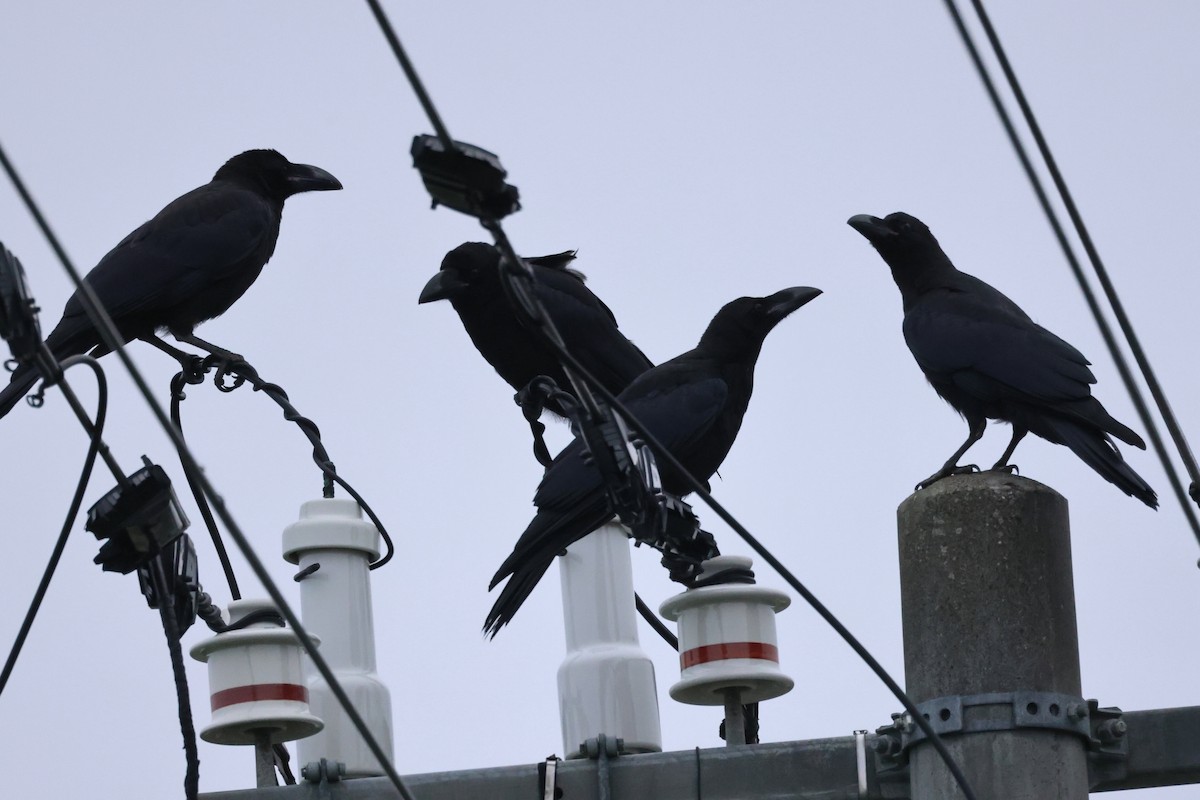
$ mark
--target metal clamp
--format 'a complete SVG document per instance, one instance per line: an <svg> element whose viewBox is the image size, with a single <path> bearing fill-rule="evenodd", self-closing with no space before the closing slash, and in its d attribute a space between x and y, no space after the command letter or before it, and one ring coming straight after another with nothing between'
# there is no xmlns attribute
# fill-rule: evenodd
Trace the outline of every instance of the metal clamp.
<svg viewBox="0 0 1200 800"><path fill-rule="evenodd" d="M1099 708L1096 700L1086 700L1070 695L1049 692L1017 691L936 698L917 704L917 708L941 738L964 734L1022 729L1040 729L1074 734L1084 739L1090 752L1103 758L1120 759L1127 757L1128 746L1124 738L1126 727L1118 707ZM883 768L894 769L906 764L909 748L926 740L925 734L907 714L892 714L893 723L878 729L874 747ZM1008 713L970 713L980 707L1007 707Z"/></svg>

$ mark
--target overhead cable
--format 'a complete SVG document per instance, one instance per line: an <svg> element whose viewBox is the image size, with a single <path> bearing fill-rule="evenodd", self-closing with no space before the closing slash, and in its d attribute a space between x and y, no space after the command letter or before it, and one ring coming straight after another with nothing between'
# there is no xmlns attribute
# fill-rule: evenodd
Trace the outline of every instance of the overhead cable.
<svg viewBox="0 0 1200 800"><path fill-rule="evenodd" d="M1179 477L1155 422L1049 199L954 0L943 0L1012 145L1086 301L1125 386L1195 537L1200 543L1200 522ZM1200 505L1200 473L1190 449L1096 249L1094 244L988 16L980 0L972 0L977 14L1035 141L1125 337L1191 478L1193 499Z"/></svg>
<svg viewBox="0 0 1200 800"><path fill-rule="evenodd" d="M968 800L975 800L975 795L966 777L932 726L898 684L849 631L799 580L706 491L701 481L691 475L657 439L648 433L632 414L568 352L540 301L523 283L533 283L533 275L520 275L524 280L502 281L518 318L531 317L538 323L532 327L543 332L548 343L558 355L566 374L573 384L579 383L585 394L578 399L590 412L595 402L588 390L594 390L610 407L620 413L631 427L637 430L658 456L682 477L690 487L792 586L842 637L902 703L916 725L923 731ZM447 148L455 147L434 107L377 0L367 0L414 90ZM498 220L482 215L479 220L493 235L497 245L514 270L522 271L523 262L516 255ZM594 458L603 455L590 447Z"/></svg>

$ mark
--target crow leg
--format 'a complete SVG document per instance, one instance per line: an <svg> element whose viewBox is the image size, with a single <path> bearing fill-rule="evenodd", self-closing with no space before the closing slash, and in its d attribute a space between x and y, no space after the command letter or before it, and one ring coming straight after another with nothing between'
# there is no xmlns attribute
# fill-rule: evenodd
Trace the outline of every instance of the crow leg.
<svg viewBox="0 0 1200 800"><path fill-rule="evenodd" d="M191 333L180 333L174 333L175 338L179 341L187 343L197 347L219 358L231 363L245 362L245 359L239 354L227 350L198 337Z"/></svg>
<svg viewBox="0 0 1200 800"><path fill-rule="evenodd" d="M980 417L976 420L968 419L969 425L969 434L966 440L937 472L917 484L916 490L924 489L941 479L952 475L978 472L979 468L975 465L958 465L959 460L971 446L982 438L986 425L986 417Z"/></svg>
<svg viewBox="0 0 1200 800"><path fill-rule="evenodd" d="M993 465L992 470L998 471L1002 470L1011 473L1017 472L1017 467L1009 462L1018 444L1025 436L1029 432L1024 428L1014 424L1012 438L1008 446L997 462Z"/></svg>
<svg viewBox="0 0 1200 800"><path fill-rule="evenodd" d="M178 361L185 372L194 370L196 363L201 358L194 354L183 351L168 344L156 335L152 334L138 338L143 341L154 346Z"/></svg>

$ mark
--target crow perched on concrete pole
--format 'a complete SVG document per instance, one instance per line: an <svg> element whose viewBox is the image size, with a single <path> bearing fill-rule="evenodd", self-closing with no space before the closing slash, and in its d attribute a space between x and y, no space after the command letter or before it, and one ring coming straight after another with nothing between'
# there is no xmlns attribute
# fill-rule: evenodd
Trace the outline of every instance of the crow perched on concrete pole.
<svg viewBox="0 0 1200 800"><path fill-rule="evenodd" d="M1018 443L1029 432L1067 447L1109 482L1152 508L1158 507L1156 493L1124 460L1109 436L1145 450L1144 440L1112 417L1090 391L1096 380L1085 357L1070 344L1039 325L1005 295L984 282L955 268L925 224L911 215L899 211L882 219L868 215L853 216L847 222L876 248L890 268L903 297L903 332L909 348L936 392L965 417L969 427L968 438L939 470L918 485L918 489L950 475L978 469L957 464L969 447L982 437L988 418L1007 421L1014 427L1011 442L992 469L1013 470L1010 460Z"/></svg>
<svg viewBox="0 0 1200 800"><path fill-rule="evenodd" d="M636 419L627 421L636 431L639 425L662 442L689 472L704 482L716 472L736 438L752 393L754 368L766 336L784 318L819 295L821 290L796 286L765 297L742 297L724 306L708 326L697 347L638 376L618 397ZM485 631L493 636L510 621L558 554L614 516L600 475L587 457L582 441L577 438L558 455L544 477L533 500L539 510L491 581L491 588L509 578L485 621ZM691 490L682 478L664 465L661 471L663 490L679 496Z"/></svg>
<svg viewBox="0 0 1200 800"><path fill-rule="evenodd" d="M300 192L342 189L340 182L324 169L290 162L274 150L249 150L228 160L208 183L181 196L122 240L84 278L112 319L124 343L141 338L180 359L187 355L159 340L155 332L165 329L177 339L228 357L232 355L193 335L194 327L225 312L253 284L275 249L285 199ZM45 342L57 359L88 352L97 357L108 354L76 291L68 300L62 318ZM40 377L31 363L19 367L0 396L0 418L9 412Z"/></svg>

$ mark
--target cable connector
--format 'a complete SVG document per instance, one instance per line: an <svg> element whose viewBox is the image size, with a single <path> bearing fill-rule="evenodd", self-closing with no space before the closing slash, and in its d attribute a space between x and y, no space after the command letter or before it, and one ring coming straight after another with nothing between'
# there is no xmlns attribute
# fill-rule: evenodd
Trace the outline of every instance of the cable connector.
<svg viewBox="0 0 1200 800"><path fill-rule="evenodd" d="M194 545L187 533L182 533L163 547L157 558L161 564L169 598L165 598L174 614L179 635L183 635L196 620L199 612L201 590L198 578L198 562ZM157 610L165 599L158 596L151 573L153 566L151 562L137 567L137 573L142 594L146 597L148 607Z"/></svg>
<svg viewBox="0 0 1200 800"><path fill-rule="evenodd" d="M26 363L33 360L42 344L42 340L38 316L39 309L29 291L21 262L0 243L0 337L7 341L14 357L19 363Z"/></svg>
<svg viewBox="0 0 1200 800"><path fill-rule="evenodd" d="M462 142L454 141L452 150L448 152L445 144L439 137L432 135L419 135L414 138L411 150L414 164L433 200L434 207L440 204L474 217L498 220L520 209L518 188L505 182L507 174L496 155L484 149Z"/></svg>
<svg viewBox="0 0 1200 800"><path fill-rule="evenodd" d="M145 467L131 475L89 509L86 527L99 540L107 539L94 561L106 571L114 571L126 574L148 563L186 530L189 522L171 486L170 480L163 469L143 456Z"/></svg>

